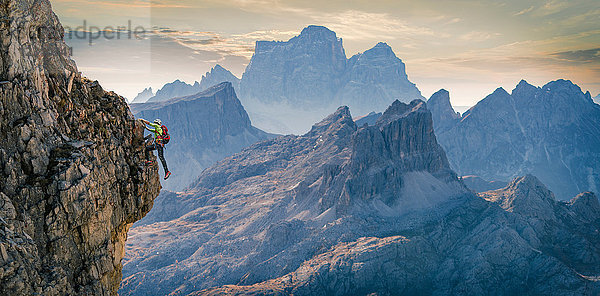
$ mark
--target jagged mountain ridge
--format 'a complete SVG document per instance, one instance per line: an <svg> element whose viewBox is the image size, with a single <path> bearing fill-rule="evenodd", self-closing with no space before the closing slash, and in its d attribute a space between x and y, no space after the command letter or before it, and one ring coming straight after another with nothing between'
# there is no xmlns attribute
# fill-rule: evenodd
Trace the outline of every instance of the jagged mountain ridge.
<svg viewBox="0 0 600 296"><path fill-rule="evenodd" d="M231 82L224 82L196 94L160 102L140 104L131 104L131 109L136 116L151 121L159 117L168 128L172 139L165 149L165 157L173 174L168 181L163 184L165 189L177 191L183 189L196 179L204 168L208 167L223 158L233 154L254 143L273 137L273 135L263 132L252 125L246 112L237 97Z"/></svg>
<svg viewBox="0 0 600 296"><path fill-rule="evenodd" d="M347 295L365 294L457 295L490 294L511 295L515 294L550 295L596 295L600 290L597 277L600 263L597 232L600 227L600 204L597 197L591 193L580 194L568 203L557 202L552 194L534 177L529 175L514 180L505 188L480 194L481 199L470 199L432 225L423 228L399 230L397 235L364 237L352 242L342 242L307 261L294 271L280 277L248 286L232 285L196 292L189 295Z"/></svg>
<svg viewBox="0 0 600 296"><path fill-rule="evenodd" d="M235 90L236 94L239 93L240 79L234 75L228 70L222 67L221 65L217 64L208 72L203 76L200 82L200 90L203 91L215 85L217 85L223 82L230 82Z"/></svg>
<svg viewBox="0 0 600 296"><path fill-rule="evenodd" d="M510 95L501 87L455 120L455 113L449 104L449 98L446 94L438 100L430 100L428 104L432 111L438 138L447 153L452 167L461 175L476 175L489 180L507 181L516 176L526 174L532 174L539 178L561 199L565 200L583 191L597 191L600 183L600 128L600 107L592 102L589 92L584 94L579 87L569 81L559 80L551 82L542 87L533 86L522 80Z"/></svg>
<svg viewBox="0 0 600 296"><path fill-rule="evenodd" d="M0 196L0 295L115 295L121 280L121 264L128 227L147 213L160 189L156 167L140 168L143 128L133 117L124 98L102 89L99 84L82 77L69 55L69 51L63 40L64 31L47 0L33 1L5 0L0 10L2 21L0 25L1 51L0 58Z"/></svg>
<svg viewBox="0 0 600 296"><path fill-rule="evenodd" d="M188 96L198 93L223 82L231 82L237 94L239 90L240 79L238 78L229 71L217 63L210 71L205 73L202 77L200 83L196 82L192 85L186 83L179 80L166 84L154 94L151 87L145 89L137 95L135 99L130 103L138 103L155 102L166 101L173 98Z"/></svg>
<svg viewBox="0 0 600 296"><path fill-rule="evenodd" d="M337 91L335 102L349 106L356 114L365 114L372 111L382 111L392 102L396 99L398 99L404 102L409 102L414 99L424 99L415 85L409 81L404 64L395 54L390 46L384 42L380 42L372 48L362 53L357 54L348 59L345 73L343 76L343 85L341 89Z"/></svg>
<svg viewBox="0 0 600 296"><path fill-rule="evenodd" d="M192 95L201 91L200 85L197 81L192 85L186 83L178 79L170 83L165 84L162 88L157 91L155 95L147 100L148 103L152 102L156 102L165 101L173 98L187 96Z"/></svg>
<svg viewBox="0 0 600 296"><path fill-rule="evenodd" d="M255 144L205 170L197 181L186 192L169 196L171 205L181 210L161 222L134 228L128 254L138 254L127 259L124 283L119 293L123 295L162 295L178 289L185 293L222 284L243 282L250 283L276 277L294 269L315 254L339 241L352 240L371 232L386 233L400 216L420 213L418 221L431 219L453 207L431 210L443 204L459 204L464 196L470 194L450 169L444 153L435 140L431 118L422 101L415 101L408 105L396 101L373 127L357 128L346 106L312 127L310 132L302 136L283 136ZM171 235L175 229L182 235Z"/></svg>
<svg viewBox="0 0 600 296"><path fill-rule="evenodd" d="M149 100L149 99L155 95L151 87L148 87L141 92L137 94L135 98L130 102L132 103L144 103Z"/></svg>

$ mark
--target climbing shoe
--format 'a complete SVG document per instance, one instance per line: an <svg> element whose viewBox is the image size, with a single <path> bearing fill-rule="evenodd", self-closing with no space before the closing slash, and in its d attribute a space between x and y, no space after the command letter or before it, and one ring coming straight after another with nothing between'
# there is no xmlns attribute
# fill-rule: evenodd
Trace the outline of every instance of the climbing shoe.
<svg viewBox="0 0 600 296"><path fill-rule="evenodd" d="M166 172L164 179L165 180L166 180L170 177L171 173L169 170L168 172Z"/></svg>

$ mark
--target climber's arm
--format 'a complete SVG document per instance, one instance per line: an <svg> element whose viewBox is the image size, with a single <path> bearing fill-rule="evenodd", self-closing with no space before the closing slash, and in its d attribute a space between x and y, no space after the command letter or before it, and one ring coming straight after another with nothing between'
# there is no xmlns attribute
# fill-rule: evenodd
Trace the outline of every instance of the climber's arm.
<svg viewBox="0 0 600 296"><path fill-rule="evenodd" d="M159 125L153 123L142 118L138 119L145 124L145 129L151 132L155 132L157 127L159 127ZM148 126L148 125L154 128L155 129L150 129Z"/></svg>

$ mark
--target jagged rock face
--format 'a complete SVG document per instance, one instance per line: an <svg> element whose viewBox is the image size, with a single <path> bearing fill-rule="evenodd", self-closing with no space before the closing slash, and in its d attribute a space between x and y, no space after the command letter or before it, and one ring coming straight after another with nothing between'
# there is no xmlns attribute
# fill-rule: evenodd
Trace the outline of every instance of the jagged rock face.
<svg viewBox="0 0 600 296"><path fill-rule="evenodd" d="M508 295L517 294L540 295L597 295L600 291L600 285L598 281L600 253L598 232L600 228L597 212L594 217L586 216L598 207L598 199L592 192L576 197L569 203L556 202L552 195L535 177L527 176L516 179L506 188L481 194L484 199L472 198L427 226L417 223L405 228L395 226L392 235L363 237L350 242L342 242L304 262L294 271L277 278L245 286L238 284L195 292L189 295L402 295L470 295L489 294Z"/></svg>
<svg viewBox="0 0 600 296"><path fill-rule="evenodd" d="M593 100L596 104L600 104L600 94L599 94L593 98Z"/></svg>
<svg viewBox="0 0 600 296"><path fill-rule="evenodd" d="M257 41L254 55L243 76L241 83L241 96L245 99L257 99L267 102L288 102L296 106L301 106L305 104L321 104L320 99L324 97L333 98L336 89L340 84L342 74L346 67L346 58L341 39L332 31L320 26L309 26L302 31L300 35L293 38L286 42L268 41Z"/></svg>
<svg viewBox="0 0 600 296"><path fill-rule="evenodd" d="M255 144L205 170L188 191L168 196L170 206L179 210L162 216L164 222L150 224L133 228L128 253L133 255L126 261L121 295L164 295L176 290L183 294L218 285L239 283L250 284L278 277L296 269L304 262L341 242L352 242L364 236L387 236L409 222L422 223L435 220L459 204L473 197L450 170L443 151L435 140L431 117L422 101L415 101L408 105L396 101L374 126L357 128L347 107L341 107L302 136L284 136ZM416 219L402 220L410 215L417 215Z"/></svg>
<svg viewBox="0 0 600 296"><path fill-rule="evenodd" d="M455 122L442 119L450 113L445 107L442 111L432 107L434 121L438 120L436 130L439 141L446 151L452 167L460 175L476 175L489 180L507 181L518 175L531 174L536 176L554 192L559 199L565 200L583 191L598 192L600 159L600 107L593 103L590 96L581 92L580 88L568 81L558 80L539 88L522 81L510 94L502 89L497 90L466 112Z"/></svg>
<svg viewBox="0 0 600 296"><path fill-rule="evenodd" d="M450 102L449 92L443 89L433 94L427 102L427 108L431 111L436 132L440 133L445 129L453 126L459 121L461 116L456 112L453 109Z"/></svg>
<svg viewBox="0 0 600 296"><path fill-rule="evenodd" d="M218 64L214 67L202 77L200 84L200 90L202 91L219 84L223 82L230 82L232 85L236 93L240 93L239 92L240 79L238 78L229 71L221 66Z"/></svg>
<svg viewBox="0 0 600 296"><path fill-rule="evenodd" d="M164 153L172 175L163 185L167 190L181 190L197 179L203 169L226 157L238 152L242 149L258 141L274 137L252 126L248 115L237 98L231 83L225 82L212 87L200 93L194 95L156 103L136 104L131 105L132 110L137 117L152 121L159 117L168 128L172 140L167 145Z"/></svg>
<svg viewBox="0 0 600 296"><path fill-rule="evenodd" d="M403 62L397 58L390 47L384 43L380 43L371 49L347 59L341 41L332 30L320 26L309 26L298 36L286 42L264 41L257 41L255 52L242 78L240 88L240 97L256 125L266 130L278 133L304 133L310 129L311 125L333 111L340 105L348 105L355 114L365 114L371 111L382 111L396 99L406 102L423 98L416 86L408 80Z"/></svg>
<svg viewBox="0 0 600 296"><path fill-rule="evenodd" d="M0 248L0 295L115 295L121 278L121 260L124 255L124 246L129 226L148 212L161 187L155 168L140 168L138 164L142 151L142 126L135 121L123 98L103 90L98 84L81 77L63 41L63 30L48 1L3 0L0 10L1 61L0 110Z"/></svg>
<svg viewBox="0 0 600 296"><path fill-rule="evenodd" d="M131 102L132 103L144 103L149 100L149 99L155 95L151 87L148 87L138 94Z"/></svg>
<svg viewBox="0 0 600 296"><path fill-rule="evenodd" d="M364 52L351 57L348 62L346 71L344 75L342 88L336 94L336 100L338 103L348 105L354 113L363 114L375 110L379 111L385 109L389 104L395 100L399 100L405 102L409 102L416 99L423 99L422 95L415 85L409 81L406 73L404 64L394 53L390 46L385 43L378 43L376 46Z"/></svg>
<svg viewBox="0 0 600 296"><path fill-rule="evenodd" d="M175 80L174 82L165 84L161 89L157 91L155 95L147 100L147 102L159 102L168 100L173 98L187 96L192 95L201 91L200 85L197 81L192 85L191 85L179 80Z"/></svg>

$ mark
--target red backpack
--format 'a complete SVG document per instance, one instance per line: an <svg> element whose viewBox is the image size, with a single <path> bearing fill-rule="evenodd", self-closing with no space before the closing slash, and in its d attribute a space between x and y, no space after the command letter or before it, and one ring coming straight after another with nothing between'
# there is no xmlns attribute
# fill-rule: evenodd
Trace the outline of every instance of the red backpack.
<svg viewBox="0 0 600 296"><path fill-rule="evenodd" d="M162 125L161 128L163 132L164 133L160 136L162 140L162 144L167 144L170 140L170 136L168 132L168 128L164 125Z"/></svg>

